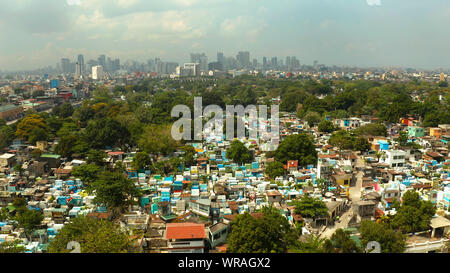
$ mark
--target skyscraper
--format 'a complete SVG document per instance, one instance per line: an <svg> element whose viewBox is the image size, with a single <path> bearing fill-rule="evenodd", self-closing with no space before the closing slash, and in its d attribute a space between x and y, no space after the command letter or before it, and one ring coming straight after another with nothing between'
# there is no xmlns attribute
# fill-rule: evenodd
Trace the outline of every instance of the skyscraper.
<svg viewBox="0 0 450 273"><path fill-rule="evenodd" d="M198 63L201 71L207 71L208 69L208 59L205 53L191 53L191 62L194 63Z"/></svg>
<svg viewBox="0 0 450 273"><path fill-rule="evenodd" d="M263 57L263 68L266 69L267 67L267 57Z"/></svg>
<svg viewBox="0 0 450 273"><path fill-rule="evenodd" d="M243 52L238 52L238 54L236 58L239 66L239 68L248 68L250 65L250 53L247 51Z"/></svg>
<svg viewBox="0 0 450 273"><path fill-rule="evenodd" d="M81 64L78 62L76 62L75 75L75 79L80 79L80 78L82 75L82 71Z"/></svg>
<svg viewBox="0 0 450 273"><path fill-rule="evenodd" d="M101 66L96 66L92 67L92 77L94 80L98 80L103 79L105 75L104 76L103 67Z"/></svg>
<svg viewBox="0 0 450 273"><path fill-rule="evenodd" d="M71 73L71 63L69 59L67 58L62 58L61 61L61 65L62 73L64 74Z"/></svg>
<svg viewBox="0 0 450 273"><path fill-rule="evenodd" d="M272 69L273 68L277 68L278 66L278 64L277 57L272 57L271 62Z"/></svg>
<svg viewBox="0 0 450 273"><path fill-rule="evenodd" d="M223 70L225 67L225 61L224 54L222 52L218 52L217 55L217 63L218 61L221 65Z"/></svg>
<svg viewBox="0 0 450 273"><path fill-rule="evenodd" d="M85 67L84 56L81 54L79 54L77 60L78 58L78 64L79 64L81 69L81 73L80 73L81 75L85 74Z"/></svg>
<svg viewBox="0 0 450 273"><path fill-rule="evenodd" d="M100 55L98 58L98 62L99 66L105 67L106 65L106 56L104 55Z"/></svg>

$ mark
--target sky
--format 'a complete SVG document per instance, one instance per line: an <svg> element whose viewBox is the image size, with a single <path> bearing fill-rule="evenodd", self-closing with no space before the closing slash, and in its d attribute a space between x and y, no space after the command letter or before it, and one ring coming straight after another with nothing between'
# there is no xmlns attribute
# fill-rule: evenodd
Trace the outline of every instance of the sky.
<svg viewBox="0 0 450 273"><path fill-rule="evenodd" d="M189 53L206 53L210 62L215 61L217 52L223 52L225 56L236 56L239 51L250 51L250 59L256 58L261 62L263 56L283 58L295 55L302 64L312 64L315 59L325 65L374 66L397 66L428 69L439 68L450 69L450 0L245 0L13 0L0 0L0 70L32 69L56 64L63 57L75 61L77 54L83 54L86 61L103 53L112 58L120 58L122 63L128 60L144 61L157 57L164 61L189 62Z"/></svg>

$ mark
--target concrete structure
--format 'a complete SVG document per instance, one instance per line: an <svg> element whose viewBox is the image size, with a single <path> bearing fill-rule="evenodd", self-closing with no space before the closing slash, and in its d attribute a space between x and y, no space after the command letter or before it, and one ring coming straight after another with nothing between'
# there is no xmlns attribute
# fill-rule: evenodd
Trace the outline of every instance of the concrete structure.
<svg viewBox="0 0 450 273"><path fill-rule="evenodd" d="M101 66L96 66L92 67L92 79L96 80L100 80L104 78L105 76L103 69L103 67Z"/></svg>
<svg viewBox="0 0 450 273"><path fill-rule="evenodd" d="M2 105L4 106L0 106L0 119L2 119L6 121L8 121L20 118L24 112L24 111L22 106L10 105Z"/></svg>
<svg viewBox="0 0 450 273"><path fill-rule="evenodd" d="M402 150L388 150L390 151L386 151L387 158L386 156L385 162L391 167L404 167L406 162L405 160L406 154L406 152Z"/></svg>

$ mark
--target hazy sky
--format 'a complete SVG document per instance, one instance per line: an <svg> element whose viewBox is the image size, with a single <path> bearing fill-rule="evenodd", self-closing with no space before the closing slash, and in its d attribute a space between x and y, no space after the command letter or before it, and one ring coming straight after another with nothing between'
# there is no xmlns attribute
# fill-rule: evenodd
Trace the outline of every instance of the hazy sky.
<svg viewBox="0 0 450 273"><path fill-rule="evenodd" d="M251 57L261 61L263 56L284 58L288 55L298 56L302 64L310 64L316 59L325 64L371 66L393 65L423 68L450 68L450 0L445 0L160 0L0 0L0 70L28 69L57 64L63 56L74 60L79 53L84 54L86 60L105 54L113 58L146 60L150 58L159 57L166 61L189 62L189 52L206 52L210 61L215 61L217 51L223 51L226 56L236 56L238 51L250 51Z"/></svg>

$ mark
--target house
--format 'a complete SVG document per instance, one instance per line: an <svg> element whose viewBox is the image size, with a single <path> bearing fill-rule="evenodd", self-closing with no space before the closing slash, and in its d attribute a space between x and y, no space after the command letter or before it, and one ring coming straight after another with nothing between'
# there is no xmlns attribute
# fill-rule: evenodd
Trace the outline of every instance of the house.
<svg viewBox="0 0 450 273"><path fill-rule="evenodd" d="M6 105L0 106L0 119L2 119L6 121L8 121L20 118L23 115L24 111L22 106L18 106L10 104L11 105Z"/></svg>
<svg viewBox="0 0 450 273"><path fill-rule="evenodd" d="M404 167L406 162L405 160L406 154L406 152L402 150L390 150L385 152L387 156L384 162L386 162L391 168L396 167Z"/></svg>
<svg viewBox="0 0 450 273"><path fill-rule="evenodd" d="M268 202L272 204L277 202L280 203L282 199L282 194L277 190L270 190L266 191L266 197Z"/></svg>
<svg viewBox="0 0 450 273"><path fill-rule="evenodd" d="M205 243L204 244L205 234L205 229L204 224L188 223L166 223L165 238L168 240L167 245L167 249L168 253L204 253Z"/></svg>
<svg viewBox="0 0 450 273"><path fill-rule="evenodd" d="M411 137L416 137L414 138L420 137L424 137L425 135L425 129L423 127L413 126L408 126L408 136Z"/></svg>
<svg viewBox="0 0 450 273"><path fill-rule="evenodd" d="M431 128L429 129L430 131L430 136L433 136L438 139L442 136L443 132L444 131L440 128Z"/></svg>
<svg viewBox="0 0 450 273"><path fill-rule="evenodd" d="M363 220L372 220L373 217L375 217L376 207L377 202L372 200L362 200L355 203L353 208L354 212L357 216L358 223L359 222Z"/></svg>
<svg viewBox="0 0 450 273"><path fill-rule="evenodd" d="M191 211L195 214L206 217L210 217L211 207L211 200L209 199L199 199L197 200L191 200L189 204L189 207Z"/></svg>
<svg viewBox="0 0 450 273"><path fill-rule="evenodd" d="M436 216L431 219L430 225L432 229L432 232L431 237L443 237L449 234L450 232L450 220L449 220L444 217L440 216Z"/></svg>
<svg viewBox="0 0 450 273"><path fill-rule="evenodd" d="M209 241L212 249L219 245L225 243L229 233L229 225L225 224L226 223L219 222L214 225L207 228Z"/></svg>
<svg viewBox="0 0 450 273"><path fill-rule="evenodd" d="M15 155L13 154L6 153L0 156L0 167L12 167L14 165L15 161Z"/></svg>

